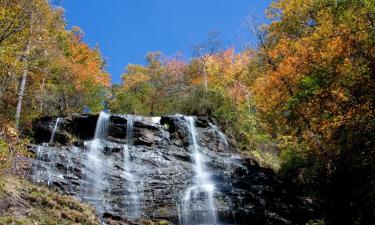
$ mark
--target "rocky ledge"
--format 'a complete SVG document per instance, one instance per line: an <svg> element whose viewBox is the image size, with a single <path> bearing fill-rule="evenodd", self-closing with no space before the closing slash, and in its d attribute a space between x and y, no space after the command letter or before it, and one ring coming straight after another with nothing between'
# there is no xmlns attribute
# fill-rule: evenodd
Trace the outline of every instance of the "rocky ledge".
<svg viewBox="0 0 375 225"><path fill-rule="evenodd" d="M58 128L55 133L53 143L45 144L49 142L56 120L48 117L41 118L33 122L33 134L35 141L35 145L30 145L29 150L35 153L35 158L32 163L32 173L31 178L34 182L46 185L63 194L73 195L80 200L96 204L97 212L102 219L112 224L139 224L145 219L168 221L172 224L179 224L180 206L184 192L192 183L194 179L194 172L191 161L191 154L189 150L189 138L183 116L165 116L157 118L139 117L132 117L134 121L132 137L130 141L127 134L129 116L123 115L113 115L109 116L108 135L102 143L104 147L102 151L103 172L100 199L87 195L86 184L95 181L96 177L87 178L87 165L85 161L88 157L88 141L93 139L98 115L75 115L60 119ZM236 155L235 146L226 140L224 134L215 126L213 121L207 118L195 118L198 141L202 152L207 159L207 168L210 172L215 183L215 191L214 196L218 217L221 224L304 224L312 209L304 201L290 193L271 170L260 167L254 160ZM131 199L133 194L126 186L130 178L123 174L125 170L124 159L124 145L129 144L133 143L128 150L132 165L131 169L132 179L139 197L138 206L140 214L137 218L132 218L126 214L126 209L134 206L126 199Z"/></svg>

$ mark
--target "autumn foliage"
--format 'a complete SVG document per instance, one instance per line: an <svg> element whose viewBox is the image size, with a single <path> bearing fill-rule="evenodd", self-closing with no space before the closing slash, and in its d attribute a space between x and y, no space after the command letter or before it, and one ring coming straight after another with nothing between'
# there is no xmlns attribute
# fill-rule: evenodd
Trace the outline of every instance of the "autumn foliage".
<svg viewBox="0 0 375 225"><path fill-rule="evenodd" d="M305 193L316 197L322 201L321 209L327 214L320 222L330 224L343 224L347 223L370 224L374 216L370 209L374 209L374 190L369 187L374 184L375 160L374 138L375 134L375 114L374 110L375 88L375 5L372 1L281 0L273 2L267 12L269 23L258 27L259 47L254 50L236 51L231 48L205 51L190 60L184 60L180 57L168 58L158 52L148 55L146 66L129 64L123 77L123 84L115 89L115 96L110 103L113 111L149 115L158 115L168 113L183 113L210 116L216 119L236 143L238 148L246 152L256 152L252 156L268 157L268 151L272 152L276 145L276 166L281 177L296 184Z"/></svg>
<svg viewBox="0 0 375 225"><path fill-rule="evenodd" d="M94 113L103 109L103 103L107 101L111 112L147 115L156 115L180 113L212 117L219 123L233 145L243 154L255 157L262 165L274 168L281 178L297 187L298 191L318 201L321 214L307 224L370 224L374 221L375 195L375 138L375 3L371 0L282 0L274 1L267 11L268 22L257 27L258 47L253 49L240 50L233 48L221 48L216 34L210 35L209 40L198 47L198 55L189 59L181 55L167 56L158 51L147 54L145 65L128 64L122 77L122 83L112 85L98 46L92 48L83 42L84 32L75 26L72 30L66 30L62 10L52 5L46 0L2 0L0 4L0 101L0 138L5 139L11 136L17 124L17 113L20 118L19 130L27 132L33 118L45 115L58 115L79 112L86 106ZM4 150L8 144L1 142L0 162L4 160Z"/></svg>
<svg viewBox="0 0 375 225"><path fill-rule="evenodd" d="M369 174L374 173L375 165L374 133L375 67L375 35L374 28L375 10L373 1L319 1L281 0L272 4L269 10L269 16L272 21L266 28L266 35L259 50L259 56L265 70L251 87L261 119L266 122L270 133L295 136L300 149L288 150L281 171L286 175L299 177L299 183L305 187L318 192L326 197L328 217L327 222L334 224L370 224L374 217L371 211L374 207L373 195L375 191L365 187L374 183L374 176ZM295 155L300 156L300 165L296 165Z"/></svg>
<svg viewBox="0 0 375 225"><path fill-rule="evenodd" d="M47 0L34 0L30 1L18 0L5 0L0 2L0 94L1 104L0 111L1 119L0 124L15 124L18 128L18 122L22 123L20 129L28 129L32 118L42 115L68 114L82 110L83 105L88 105L94 112L102 109L102 102L106 96L105 89L109 88L110 82L109 76L105 69L105 65L98 48L92 48L82 41L83 33L78 27L66 31L62 9L51 5Z"/></svg>

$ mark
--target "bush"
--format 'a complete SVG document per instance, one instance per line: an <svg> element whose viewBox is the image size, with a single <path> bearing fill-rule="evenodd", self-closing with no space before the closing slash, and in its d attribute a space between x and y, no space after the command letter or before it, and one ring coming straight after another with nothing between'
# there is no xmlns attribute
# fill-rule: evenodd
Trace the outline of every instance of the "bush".
<svg viewBox="0 0 375 225"><path fill-rule="evenodd" d="M208 116L214 118L220 125L226 134L235 138L237 147L240 150L247 151L256 149L257 142L256 138L259 134L263 134L260 130L256 119L255 112L250 110L250 100L243 103L238 103L234 102L225 89L219 86L214 86L206 90L204 86L200 85L191 90L187 96L183 100L179 99L181 108L179 110L180 113L202 116Z"/></svg>
<svg viewBox="0 0 375 225"><path fill-rule="evenodd" d="M293 138L289 136L283 136L279 138L279 146L281 150L280 157L280 167L279 174L286 179L289 180L298 181L295 179L299 179L298 183L304 183L303 179L306 178L301 176L303 172L308 165L308 157L309 159L308 151L306 145L302 143L298 143L298 141Z"/></svg>
<svg viewBox="0 0 375 225"><path fill-rule="evenodd" d="M0 139L0 175L2 171L8 164L7 162L9 161L9 151L7 143L1 138Z"/></svg>
<svg viewBox="0 0 375 225"><path fill-rule="evenodd" d="M307 225L326 225L326 222L323 220L311 220L307 223L305 224Z"/></svg>

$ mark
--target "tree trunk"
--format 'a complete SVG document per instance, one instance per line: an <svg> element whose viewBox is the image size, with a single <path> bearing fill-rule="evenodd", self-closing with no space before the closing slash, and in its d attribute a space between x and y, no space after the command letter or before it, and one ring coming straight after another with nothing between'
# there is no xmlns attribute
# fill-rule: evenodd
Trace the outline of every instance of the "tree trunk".
<svg viewBox="0 0 375 225"><path fill-rule="evenodd" d="M206 60L203 56L202 61L202 70L204 78L205 89L207 92L208 86L207 76L206 67Z"/></svg>
<svg viewBox="0 0 375 225"><path fill-rule="evenodd" d="M19 128L20 114L21 114L22 104L23 97L25 93L27 76L28 72L28 63L27 58L25 58L24 65L24 66L21 83L20 85L20 89L19 91L17 105L15 119L15 124L17 129Z"/></svg>
<svg viewBox="0 0 375 225"><path fill-rule="evenodd" d="M33 18L32 12L29 16L30 22L30 28L28 40L23 58L23 70L20 87L18 95L17 105L15 119L15 125L16 129L19 129L20 115L21 115L22 103L26 88L26 83L29 70L29 59L31 52L32 45L33 25Z"/></svg>
<svg viewBox="0 0 375 225"><path fill-rule="evenodd" d="M23 72L20 87L18 95L18 99L17 104L15 119L15 125L17 129L19 129L20 115L21 115L22 103L26 88L26 86L27 76L29 71L28 60L30 52L31 45L31 41L30 39L27 45L23 61L24 63Z"/></svg>
<svg viewBox="0 0 375 225"><path fill-rule="evenodd" d="M45 94L45 78L42 79L41 91L42 93L41 92L40 103L40 111L42 114L44 106Z"/></svg>
<svg viewBox="0 0 375 225"><path fill-rule="evenodd" d="M207 80L207 76L205 66L203 68L204 79L205 85L205 89L207 92L208 87Z"/></svg>

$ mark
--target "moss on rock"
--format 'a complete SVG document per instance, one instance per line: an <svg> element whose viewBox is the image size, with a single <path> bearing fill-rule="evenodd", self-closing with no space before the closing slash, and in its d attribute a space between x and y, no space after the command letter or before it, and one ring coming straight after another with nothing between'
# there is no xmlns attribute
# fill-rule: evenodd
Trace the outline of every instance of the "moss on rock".
<svg viewBox="0 0 375 225"><path fill-rule="evenodd" d="M0 177L0 224L12 224L27 225L31 224L46 225L69 225L73 224L90 225L100 225L99 219L97 217L94 210L91 206L81 203L72 197L59 194L46 188L33 185L29 181L10 176L8 177Z"/></svg>

